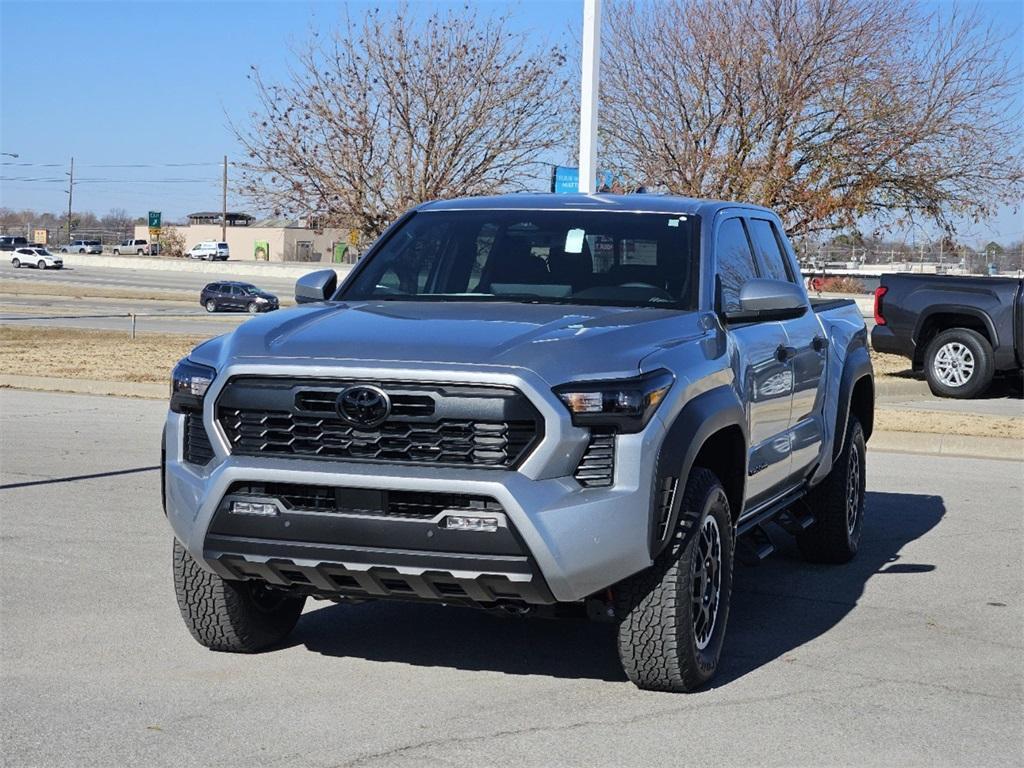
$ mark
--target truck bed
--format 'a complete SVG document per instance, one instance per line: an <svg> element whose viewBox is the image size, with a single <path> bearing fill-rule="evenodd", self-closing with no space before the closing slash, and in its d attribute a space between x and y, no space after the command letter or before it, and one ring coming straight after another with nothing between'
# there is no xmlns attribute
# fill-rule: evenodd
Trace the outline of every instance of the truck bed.
<svg viewBox="0 0 1024 768"><path fill-rule="evenodd" d="M829 299L811 298L810 300L812 308L816 313L826 312L831 310L838 309L845 306L852 306L856 307L856 302L850 298L833 298Z"/></svg>

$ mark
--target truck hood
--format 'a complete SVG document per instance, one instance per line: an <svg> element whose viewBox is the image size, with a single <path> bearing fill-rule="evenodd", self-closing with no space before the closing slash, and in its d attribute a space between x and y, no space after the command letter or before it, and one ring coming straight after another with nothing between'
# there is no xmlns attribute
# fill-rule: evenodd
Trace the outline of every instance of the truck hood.
<svg viewBox="0 0 1024 768"><path fill-rule="evenodd" d="M702 334L697 313L651 308L631 308L487 302L345 302L307 305L252 318L230 334L200 347L191 356L199 362L209 362L219 368L229 363L286 362L290 364L379 364L383 366L444 367L476 366L529 369L549 382L631 375L637 372L641 359L657 349Z"/></svg>

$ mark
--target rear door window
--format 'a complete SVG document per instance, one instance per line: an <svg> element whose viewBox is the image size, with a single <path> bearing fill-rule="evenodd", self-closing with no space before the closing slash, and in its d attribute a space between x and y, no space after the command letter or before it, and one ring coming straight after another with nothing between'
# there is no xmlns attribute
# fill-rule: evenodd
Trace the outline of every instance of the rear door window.
<svg viewBox="0 0 1024 768"><path fill-rule="evenodd" d="M738 218L730 218L720 225L716 240L717 274L721 290L721 310L727 313L740 312L739 293L745 283L759 276L742 219Z"/></svg>
<svg viewBox="0 0 1024 768"><path fill-rule="evenodd" d="M771 221L763 219L748 219L750 237L756 252L761 273L763 277L779 280L793 282L785 257L781 249L778 234L774 225Z"/></svg>

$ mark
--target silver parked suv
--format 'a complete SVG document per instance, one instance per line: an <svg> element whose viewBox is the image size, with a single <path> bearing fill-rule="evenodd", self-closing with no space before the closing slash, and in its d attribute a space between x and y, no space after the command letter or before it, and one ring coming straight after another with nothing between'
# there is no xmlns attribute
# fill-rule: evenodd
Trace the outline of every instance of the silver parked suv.
<svg viewBox="0 0 1024 768"><path fill-rule="evenodd" d="M734 554L754 560L772 551L765 524L772 519L794 536L807 559L840 564L856 555L863 525L866 442L873 428L873 382L863 319L853 301L810 302L778 217L758 206L667 197L516 195L429 203L406 214L383 235L339 288L331 269L304 276L295 287L299 307L254 318L231 333L201 344L175 367L164 438L163 499L174 537L173 575L182 616L196 640L214 650L252 652L280 643L295 626L307 597L354 602L370 599L421 600L506 611L517 615L577 613L618 624L619 655L630 680L647 689L690 691L711 679L719 660L729 613Z"/></svg>

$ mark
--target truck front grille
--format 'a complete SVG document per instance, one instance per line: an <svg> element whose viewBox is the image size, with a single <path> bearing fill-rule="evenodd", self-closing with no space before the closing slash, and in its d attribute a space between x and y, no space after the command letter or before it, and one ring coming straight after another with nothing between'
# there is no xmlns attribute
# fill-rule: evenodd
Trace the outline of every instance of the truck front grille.
<svg viewBox="0 0 1024 768"><path fill-rule="evenodd" d="M542 417L523 395L512 388L378 383L391 398L392 412L385 422L372 428L354 426L343 419L334 409L340 391L356 382L336 382L313 379L279 379L267 377L239 377L226 384L217 403L217 417L235 455L267 456L337 460L511 468L517 465L543 435Z"/></svg>

